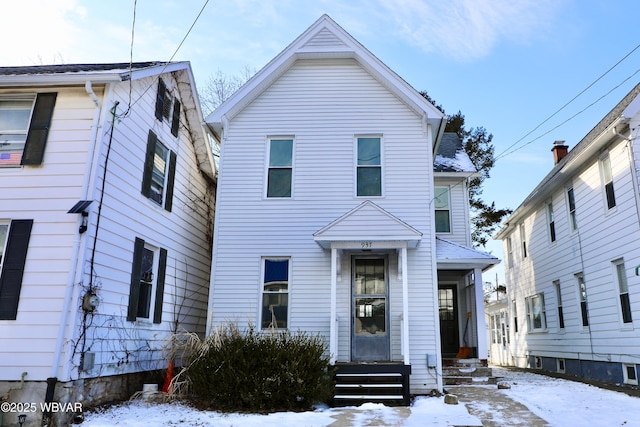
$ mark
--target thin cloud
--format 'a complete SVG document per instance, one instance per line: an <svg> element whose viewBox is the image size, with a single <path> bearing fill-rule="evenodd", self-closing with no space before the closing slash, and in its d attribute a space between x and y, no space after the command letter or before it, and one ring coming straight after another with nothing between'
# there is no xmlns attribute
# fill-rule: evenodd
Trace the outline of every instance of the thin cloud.
<svg viewBox="0 0 640 427"><path fill-rule="evenodd" d="M552 20L558 9L559 2L548 0L452 0L445 2L427 2L420 0L380 0L380 4L395 23L395 33L408 42L427 52L435 52L457 60L476 60L487 56L500 42L507 41L524 44L540 36Z"/></svg>

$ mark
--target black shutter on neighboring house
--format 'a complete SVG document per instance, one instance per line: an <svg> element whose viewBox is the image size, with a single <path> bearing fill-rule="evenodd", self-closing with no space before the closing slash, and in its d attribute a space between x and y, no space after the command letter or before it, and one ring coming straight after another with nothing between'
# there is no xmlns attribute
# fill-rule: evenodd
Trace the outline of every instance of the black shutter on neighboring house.
<svg viewBox="0 0 640 427"><path fill-rule="evenodd" d="M174 190L174 185L176 169L177 156L175 152L171 151L169 158L169 166L168 170L166 194L165 206L165 210L171 212L172 208L172 202Z"/></svg>
<svg viewBox="0 0 640 427"><path fill-rule="evenodd" d="M175 98L174 105L172 119L171 131L172 135L176 137L178 136L180 121L181 103L176 99Z"/></svg>
<svg viewBox="0 0 640 427"><path fill-rule="evenodd" d="M153 323L161 323L162 317L163 300L164 292L165 277L167 258L167 249L160 249L159 256L159 261L156 288L154 315Z"/></svg>
<svg viewBox="0 0 640 427"><path fill-rule="evenodd" d="M42 164L47 139L57 95L57 93L39 93L36 98L35 104L22 158L21 165L38 165Z"/></svg>
<svg viewBox="0 0 640 427"><path fill-rule="evenodd" d="M148 198L151 194L151 185L155 152L156 145L157 141L157 137L154 132L150 130L149 132L146 153L142 182L142 187L141 191L144 196Z"/></svg>
<svg viewBox="0 0 640 427"><path fill-rule="evenodd" d="M155 112L155 116L158 120L162 121L165 101L166 91L166 86L161 77L158 81L158 87L156 99Z"/></svg>
<svg viewBox="0 0 640 427"><path fill-rule="evenodd" d="M4 256L2 270L0 273L0 320L15 320L17 316L18 305L27 253L33 221L34 220L13 220L11 223Z"/></svg>
<svg viewBox="0 0 640 427"><path fill-rule="evenodd" d="M137 237L135 240L133 257L131 278L130 285L129 300L127 318L128 321L136 321L138 308L138 303L140 286L141 272L141 263L145 241Z"/></svg>

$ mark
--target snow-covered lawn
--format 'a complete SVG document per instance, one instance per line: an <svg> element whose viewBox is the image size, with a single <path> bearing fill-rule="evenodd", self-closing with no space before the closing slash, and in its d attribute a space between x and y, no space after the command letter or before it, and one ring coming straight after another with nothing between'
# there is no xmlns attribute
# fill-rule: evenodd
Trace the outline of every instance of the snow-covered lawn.
<svg viewBox="0 0 640 427"><path fill-rule="evenodd" d="M464 405L446 405L442 397L418 397L410 408L393 408L378 404L365 404L359 407L341 408L318 407L313 411L296 413L286 412L264 415L242 414L224 414L212 411L200 411L178 403L153 404L137 401L111 407L103 412L87 413L82 427L125 426L129 427L158 426L214 426L218 427L243 426L277 427L292 426L368 426L372 425L387 426L432 426L481 425L480 419L470 415ZM494 368L494 373L512 385L510 390L496 390L495 386L478 386L488 388L486 395L501 393L525 405L534 413L545 420L552 426L594 426L598 427L611 426L640 427L640 399L623 394L580 383L530 373Z"/></svg>

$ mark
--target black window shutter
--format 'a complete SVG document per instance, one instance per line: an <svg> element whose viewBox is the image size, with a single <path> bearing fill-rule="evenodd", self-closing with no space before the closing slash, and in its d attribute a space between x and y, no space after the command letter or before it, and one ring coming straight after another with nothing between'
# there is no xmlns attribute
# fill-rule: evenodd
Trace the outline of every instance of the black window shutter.
<svg viewBox="0 0 640 427"><path fill-rule="evenodd" d="M163 116L164 107L166 91L166 86L161 77L158 81L158 87L156 100L155 111L155 117L162 122Z"/></svg>
<svg viewBox="0 0 640 427"><path fill-rule="evenodd" d="M172 202L174 190L174 183L175 179L176 169L177 156L175 152L171 151L169 159L169 166L167 180L166 196L165 205L165 210L172 212Z"/></svg>
<svg viewBox="0 0 640 427"><path fill-rule="evenodd" d="M137 311L139 295L141 274L141 269L142 255L144 247L144 239L136 238L135 240L133 257L131 278L130 285L129 300L127 318L128 321L135 321L137 317Z"/></svg>
<svg viewBox="0 0 640 427"><path fill-rule="evenodd" d="M141 191L144 196L148 198L151 194L151 185L155 152L156 145L157 141L157 137L154 132L150 130L149 132L144 166L143 173L142 183L142 187Z"/></svg>
<svg viewBox="0 0 640 427"><path fill-rule="evenodd" d="M178 136L180 120L181 103L176 99L174 102L174 105L172 119L171 131L172 135L176 137Z"/></svg>
<svg viewBox="0 0 640 427"><path fill-rule="evenodd" d="M15 320L17 316L18 305L27 253L33 221L33 220L12 220L7 241L2 270L0 273L0 320Z"/></svg>
<svg viewBox="0 0 640 427"><path fill-rule="evenodd" d="M30 125L21 162L22 165L38 165L42 164L47 139L57 95L57 93L41 93L37 95Z"/></svg>
<svg viewBox="0 0 640 427"><path fill-rule="evenodd" d="M156 288L154 315L153 323L161 323L162 317L163 298L164 294L165 277L167 258L167 249L160 249L159 256L159 261Z"/></svg>

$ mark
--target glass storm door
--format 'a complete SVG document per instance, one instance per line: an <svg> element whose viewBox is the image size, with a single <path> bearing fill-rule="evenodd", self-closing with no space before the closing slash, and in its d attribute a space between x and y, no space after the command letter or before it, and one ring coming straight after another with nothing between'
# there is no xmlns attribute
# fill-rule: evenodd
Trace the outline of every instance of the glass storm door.
<svg viewBox="0 0 640 427"><path fill-rule="evenodd" d="M352 361L389 361L388 304L387 261L385 257L377 258L353 258L353 281L352 316L353 320L352 327Z"/></svg>

